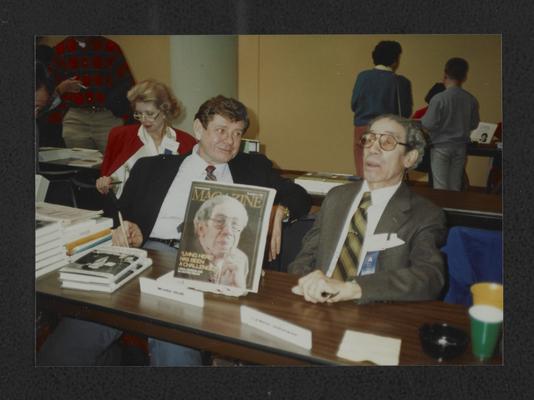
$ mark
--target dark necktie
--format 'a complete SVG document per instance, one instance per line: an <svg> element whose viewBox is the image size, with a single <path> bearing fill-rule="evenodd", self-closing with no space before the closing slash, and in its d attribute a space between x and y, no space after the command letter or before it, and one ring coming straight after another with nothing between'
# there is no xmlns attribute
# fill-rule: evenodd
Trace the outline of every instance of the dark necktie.
<svg viewBox="0 0 534 400"><path fill-rule="evenodd" d="M212 165L208 165L205 170L206 172L206 176L205 180L213 181L217 181L217 179L213 172L216 168Z"/></svg>
<svg viewBox="0 0 534 400"><path fill-rule="evenodd" d="M339 280L344 281L356 277L358 268L361 250L365 235L367 223L367 210L371 203L371 196L370 192L365 192L355 213L350 223L349 229L332 277Z"/></svg>

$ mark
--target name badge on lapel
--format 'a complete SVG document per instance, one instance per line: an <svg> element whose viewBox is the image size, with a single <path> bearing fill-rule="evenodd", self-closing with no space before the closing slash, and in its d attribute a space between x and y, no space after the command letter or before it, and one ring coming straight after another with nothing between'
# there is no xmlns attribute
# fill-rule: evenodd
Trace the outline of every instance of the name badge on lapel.
<svg viewBox="0 0 534 400"><path fill-rule="evenodd" d="M367 252L363 262L362 265L359 275L362 276L369 275L375 273L379 251L373 251L371 252Z"/></svg>

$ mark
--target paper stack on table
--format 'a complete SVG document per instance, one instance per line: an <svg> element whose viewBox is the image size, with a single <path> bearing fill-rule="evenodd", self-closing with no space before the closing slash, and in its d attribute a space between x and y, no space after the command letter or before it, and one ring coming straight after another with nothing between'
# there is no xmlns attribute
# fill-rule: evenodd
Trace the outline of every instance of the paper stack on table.
<svg viewBox="0 0 534 400"><path fill-rule="evenodd" d="M338 351L337 356L355 362L370 361L378 365L398 365L401 345L401 340L399 339L346 330Z"/></svg>

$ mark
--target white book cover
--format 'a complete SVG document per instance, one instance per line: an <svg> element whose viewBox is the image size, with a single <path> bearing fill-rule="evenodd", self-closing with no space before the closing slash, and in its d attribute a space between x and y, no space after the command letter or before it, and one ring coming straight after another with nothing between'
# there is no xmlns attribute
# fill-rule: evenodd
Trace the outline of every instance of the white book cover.
<svg viewBox="0 0 534 400"><path fill-rule="evenodd" d="M96 218L92 218L84 220L74 221L70 224L62 224L63 229L63 233L64 237L73 236L77 235L78 232L83 232L88 229L92 226L96 224Z"/></svg>
<svg viewBox="0 0 534 400"><path fill-rule="evenodd" d="M192 184L184 220L184 226L175 266L175 277L183 280L186 285L195 289L224 293L227 288L238 289L245 292L257 292L261 273L271 211L275 196L276 190L268 188L235 184L226 184L209 181L196 181Z"/></svg>
<svg viewBox="0 0 534 400"><path fill-rule="evenodd" d="M84 225L83 224L79 227L75 229L73 228L67 229L66 227L63 231L63 237L66 244L70 243L103 231L103 230L113 228L113 219L105 217L101 217L99 218L91 219L92 224Z"/></svg>
<svg viewBox="0 0 534 400"><path fill-rule="evenodd" d="M479 122L478 127L470 133L470 141L483 144L487 144L491 143L492 139L497 127L496 123Z"/></svg>

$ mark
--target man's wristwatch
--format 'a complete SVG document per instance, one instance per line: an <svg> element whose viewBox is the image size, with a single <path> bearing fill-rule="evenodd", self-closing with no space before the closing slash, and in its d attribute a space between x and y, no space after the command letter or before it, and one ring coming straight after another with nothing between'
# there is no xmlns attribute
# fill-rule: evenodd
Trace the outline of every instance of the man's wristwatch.
<svg viewBox="0 0 534 400"><path fill-rule="evenodd" d="M283 213L283 217L282 222L288 222L290 217L290 213L289 208L281 204L279 204L279 207L282 209Z"/></svg>

